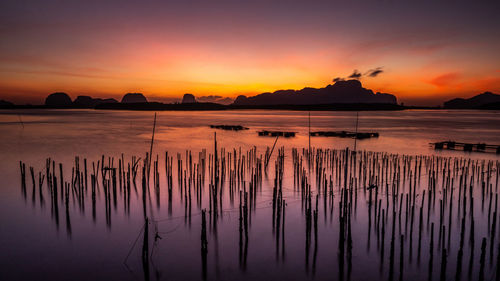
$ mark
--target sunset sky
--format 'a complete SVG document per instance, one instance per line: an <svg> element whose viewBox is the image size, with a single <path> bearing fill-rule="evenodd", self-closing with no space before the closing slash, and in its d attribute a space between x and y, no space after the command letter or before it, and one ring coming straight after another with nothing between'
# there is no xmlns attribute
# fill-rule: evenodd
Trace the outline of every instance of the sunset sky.
<svg viewBox="0 0 500 281"><path fill-rule="evenodd" d="M414 0L334 1L269 1L141 1L1 0L0 5L0 98L18 103L41 103L50 92L65 91L73 98L79 95L120 98L125 92L142 92L151 100L168 101L190 92L198 97L212 95L235 97L241 94L250 95L281 89L300 89L304 87L322 87L332 82L333 77L348 77L355 69L362 73L379 67L384 71L375 77L361 77L364 87L377 91L395 94L399 102L418 105L436 105L452 97L469 97L485 91L500 93L500 1L418 1Z"/></svg>

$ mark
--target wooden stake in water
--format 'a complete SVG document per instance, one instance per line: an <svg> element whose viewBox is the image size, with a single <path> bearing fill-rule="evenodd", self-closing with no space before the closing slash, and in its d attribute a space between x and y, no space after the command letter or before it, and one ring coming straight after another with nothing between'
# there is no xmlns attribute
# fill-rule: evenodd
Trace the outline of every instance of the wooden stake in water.
<svg viewBox="0 0 500 281"><path fill-rule="evenodd" d="M206 210L202 210L202 216L201 237L201 247L202 267L202 274L203 280L206 280L207 268L207 261L208 245L206 227Z"/></svg>
<svg viewBox="0 0 500 281"><path fill-rule="evenodd" d="M311 128L310 111L308 113L308 146L309 150L308 159L310 159L311 155Z"/></svg>
<svg viewBox="0 0 500 281"><path fill-rule="evenodd" d="M149 280L149 241L148 243L149 234L148 228L149 221L147 217L145 218L144 235L142 251L142 261L144 273L145 280Z"/></svg>
<svg viewBox="0 0 500 281"><path fill-rule="evenodd" d="M359 112L357 112L356 117L356 121L355 132L356 132L354 140L354 151L356 151L357 145L357 138L358 126L358 122Z"/></svg>
<svg viewBox="0 0 500 281"><path fill-rule="evenodd" d="M482 241L481 249L480 264L479 280L482 281L484 280L484 267L485 263L486 247L486 238L483 238Z"/></svg>
<svg viewBox="0 0 500 281"><path fill-rule="evenodd" d="M148 186L149 184L149 179L152 155L152 152L154 140L155 131L156 123L156 113L155 111L154 119L152 135L151 143L150 148L148 160L149 160L147 172L148 172Z"/></svg>

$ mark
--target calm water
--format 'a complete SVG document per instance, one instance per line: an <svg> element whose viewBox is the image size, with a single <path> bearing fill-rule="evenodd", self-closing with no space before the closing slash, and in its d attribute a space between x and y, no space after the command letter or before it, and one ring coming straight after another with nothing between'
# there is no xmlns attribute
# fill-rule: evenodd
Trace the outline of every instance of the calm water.
<svg viewBox="0 0 500 281"><path fill-rule="evenodd" d="M141 181L142 160L150 148L154 112L74 110L19 110L15 111L0 111L0 176L1 180L0 213L1 280L104 280L141 280L145 278L141 254L144 220ZM294 185L292 147L301 150L308 147L308 112L247 110L243 111L192 112L158 112L153 154L159 157L160 193L155 195L152 186L147 201L147 216L153 221L149 226L149 268L151 280L202 280L202 260L200 256L201 209L208 209L209 155L214 151L214 132L217 132L218 147L230 153L235 149L243 154L255 147L257 157L263 158L267 148L273 146L274 138L257 136L257 131L264 129L298 132L295 138L279 138L252 207L245 264L240 260L238 195L232 200L228 191L228 178L223 186L222 207L215 232L211 223L208 230L207 280L253 280L257 279L324 280L339 279L339 207L341 182L334 180L341 172L335 170L335 164L326 167L326 179L332 176L333 203L323 203L324 194L319 190L314 167L306 170L313 198L319 193L317 235L307 247L306 223L301 192ZM402 167L405 159L413 169L417 159L424 161L424 171L415 179L415 172L408 173L398 192L405 196L410 190L410 181L417 180L412 240L408 239L410 226L405 227L406 213L402 215L402 231L396 222L394 281L400 276L400 235L404 235L404 280L428 279L430 223L436 223L432 278L439 280L442 249L448 247L447 278L452 280L456 274L461 215L458 208L460 169L467 166L469 182L473 170L477 174L472 181L473 215L467 214L462 280L479 279L481 239L486 236L488 243L484 269L486 280L493 277L497 260L498 226L492 231L500 155L484 153L465 153L458 151L435 151L428 142L450 140L477 143L500 144L500 111L421 111L359 112L359 131L380 132L380 138L357 140L357 150L380 152L366 157L377 163L386 157L390 163ZM57 199L59 218L56 222L48 187L43 183L44 204L40 199L38 188L38 173L45 175L45 162L48 157L55 161L57 177L59 173L58 163L62 163L65 181L70 182L75 156L88 160L90 181L91 165L104 157L114 157L113 167L117 167L122 153L126 163L130 163L132 156L141 157L136 189L132 188L128 210L122 193L118 190L116 203L111 202L109 220L102 183L98 188L96 196L96 213L93 217L89 189L85 196L83 209L79 204L74 191L70 193L67 213L63 199ZM369 198L364 186L359 182L352 185L358 194L352 215L352 272L345 280L388 280L390 276L389 260L392 223L392 214L382 223L386 227L384 240L369 222ZM179 190L177 152L186 164L186 150L191 150L195 164L202 149L206 149L206 177L200 206L193 197L190 219L186 219L185 201ZM283 181L283 197L286 201L285 243L276 250L276 237L272 222L272 205L277 149L283 147L285 154ZM445 176L438 176L436 198L429 212L424 202L420 263L417 259L418 219L423 191L429 188L429 170L440 171L446 164L455 168L454 185L444 194ZM311 130L355 130L356 112L311 112ZM439 201L447 199L452 205L451 235L438 248ZM342 150L355 145L352 139L311 137L311 147ZM166 150L173 158L173 199L169 205L164 162ZM210 124L240 124L251 129L238 132L209 129ZM26 163L27 193L23 197L19 161ZM379 178L371 180L381 186L393 184L392 174L384 180ZM474 244L469 246L470 218L474 218ZM33 195L29 166L34 168L37 187ZM386 194L381 189L382 209L386 211ZM339 151L327 154L340 161L343 155ZM251 167L244 175L247 189L251 173ZM448 202L445 213L446 227L448 232ZM419 155L425 158L407 158L401 155ZM487 185L486 192L482 192L482 181ZM400 154L396 159L385 153ZM490 253L490 240L495 246ZM154 240L156 232L162 238ZM353 169L353 177L360 178Z"/></svg>

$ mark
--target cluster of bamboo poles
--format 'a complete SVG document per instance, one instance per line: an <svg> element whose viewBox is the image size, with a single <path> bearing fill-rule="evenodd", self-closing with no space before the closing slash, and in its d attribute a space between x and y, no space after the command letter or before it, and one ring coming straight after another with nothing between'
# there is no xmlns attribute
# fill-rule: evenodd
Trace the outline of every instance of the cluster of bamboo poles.
<svg viewBox="0 0 500 281"><path fill-rule="evenodd" d="M185 223L190 225L193 214L201 213L202 219L201 245L203 274L206 279L208 250L207 215L208 208L208 227L216 236L219 217L234 206L235 197L239 198L238 213L240 267L245 270L247 264L249 231L260 195L270 190L263 189L263 179L268 177L268 163L274 157L274 183L272 187L272 231L276 241L276 259L285 261L285 209L295 196L300 197L305 231L305 267L309 271L311 244L314 240L312 271L315 272L320 230L318 217L323 216L324 222L336 220L338 224L338 271L340 280L351 278L355 240L352 225L357 219L358 203L367 211L367 244L370 249L373 234L375 236L381 272L389 262L388 280L404 279L406 259L410 264L415 257L420 266L423 248L428 249L427 279L431 280L437 271L440 281L454 277L458 281L464 278L484 280L487 274L500 278L500 253L497 236L498 202L499 161L422 155L412 156L377 152L308 148L291 150L291 164L293 172L293 184L289 187L286 182L287 159L285 150L282 146L273 157L274 145L261 155L255 146L246 151L239 149L227 150L218 146L215 133L213 154L204 149L196 154L189 150L177 154L177 173L174 173L174 157L165 151L165 174L161 176L159 156L146 153L144 159L133 156L126 161L123 154L117 159L103 156L88 167L87 160L76 157L71 170L71 181L64 181L63 164L59 163L57 172L55 160L46 159L45 171L35 172L34 167L30 167L33 204L38 194L41 207L45 204L45 193L49 194L52 216L59 228L59 205L64 203L67 233L71 236L71 225L69 207L71 202L84 214L89 191L93 217L96 221L97 197L103 196L106 224L111 227L112 209L116 211L118 199L122 200L125 213L130 214L131 189L138 195L137 176L141 176L142 209L145 221L143 256L148 256L149 242L149 224L156 221L148 209L154 201L160 209L160 190L167 189L168 215L172 215L175 176L177 176L178 195L184 206ZM27 199L26 164L20 162L22 196ZM478 209L487 216L487 229L477 231ZM487 257L496 270L493 274L486 269ZM475 272L475 255L479 252L479 271ZM476 244L477 233L485 236ZM454 270L449 266L450 260L456 261ZM399 270L396 264L396 253L399 253ZM192 195L197 202L193 213ZM493 261L497 249L497 262ZM231 205L224 209L226 201ZM337 205L339 214L334 214Z"/></svg>
<svg viewBox="0 0 500 281"><path fill-rule="evenodd" d="M273 201L272 206L273 210L272 221L272 230L275 235L276 243L276 259L279 260L280 256L283 261L285 257L285 212L286 202L283 197L283 179L285 164L285 155L283 147L278 152L275 165L275 174L273 190ZM280 237L281 239L281 253L280 252Z"/></svg>
<svg viewBox="0 0 500 281"><path fill-rule="evenodd" d="M368 246L373 227L377 237L377 246L381 252L381 269L384 261L386 222L392 220L389 261L390 265L389 276L390 281L394 278L395 234L398 227L400 243L400 260L399 279L403 280L404 266L404 244L410 253L406 254L411 262L413 255L413 244L414 228L418 227L417 261L420 263L423 230L425 217L428 231L431 216L436 206L436 197L439 201L439 219L438 250L441 254L440 280L446 280L447 262L450 252L451 231L453 220L461 222L459 247L457 257L455 280L462 279L462 261L464 253L464 237L466 230L466 220L469 224L469 260L467 278L472 278L474 258L474 214L475 188L480 184L481 210L488 206L488 239L482 239L479 280L484 280L484 264L485 244L489 239L490 261L492 265L494 246L496 241L499 165L499 161L491 161L429 156L401 156L392 154L341 150L321 150L309 151L304 149L301 157L295 148L292 152L294 171L294 181L302 195L302 200L305 205L306 229L310 226L310 210L311 186L307 178L308 173L306 167L314 169L316 176L316 194L323 193L325 217L327 217L327 198L331 198L334 186L338 186L340 192L339 213L339 279L343 279L345 237L347 237L348 278L350 273L350 262L352 246L352 239L350 233L350 220L353 204L356 211L358 193L362 191L368 199ZM434 223L431 223L430 255L428 280L432 278L434 249ZM421 177L426 177L427 186L421 187ZM416 199L420 196L420 205ZM414 222L418 216L418 225Z"/></svg>

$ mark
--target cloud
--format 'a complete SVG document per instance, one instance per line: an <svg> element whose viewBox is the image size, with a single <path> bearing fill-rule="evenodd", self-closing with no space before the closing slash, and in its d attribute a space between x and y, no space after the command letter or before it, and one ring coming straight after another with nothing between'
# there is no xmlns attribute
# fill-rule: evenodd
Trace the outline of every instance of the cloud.
<svg viewBox="0 0 500 281"><path fill-rule="evenodd" d="M480 78L470 82L470 85L479 91L490 91L495 93L499 93L500 91L500 76L495 76L487 75L487 76Z"/></svg>
<svg viewBox="0 0 500 281"><path fill-rule="evenodd" d="M362 78L367 76L373 78L377 77L377 76L383 72L384 72L382 68L383 67L378 67L369 70L363 74L357 70L355 69L352 74L345 78L343 77L337 77L332 80L335 83L340 81L344 81L347 79L356 79L358 80Z"/></svg>
<svg viewBox="0 0 500 281"><path fill-rule="evenodd" d="M427 82L437 87L446 87L454 84L459 80L460 76L460 74L456 72L448 72L450 73L446 73L436 76Z"/></svg>
<svg viewBox="0 0 500 281"><path fill-rule="evenodd" d="M383 72L382 67L376 67L378 68L368 70L367 73L364 74L367 75L370 77L376 77Z"/></svg>
<svg viewBox="0 0 500 281"><path fill-rule="evenodd" d="M359 79L363 76L362 75L358 70L354 70L352 74L349 76L348 77L348 78L355 79Z"/></svg>

